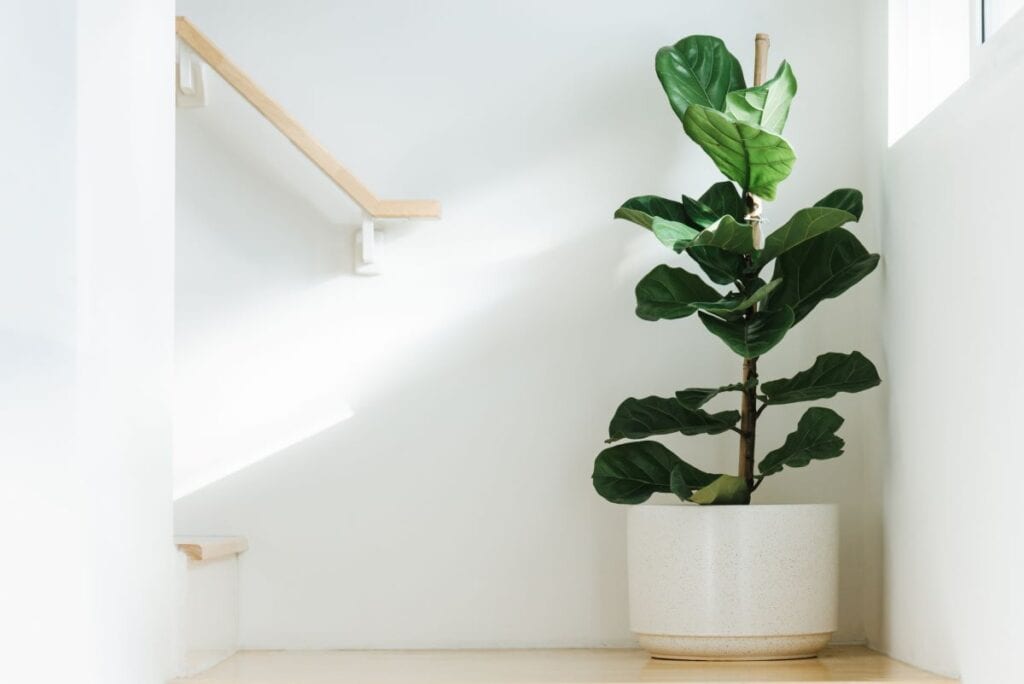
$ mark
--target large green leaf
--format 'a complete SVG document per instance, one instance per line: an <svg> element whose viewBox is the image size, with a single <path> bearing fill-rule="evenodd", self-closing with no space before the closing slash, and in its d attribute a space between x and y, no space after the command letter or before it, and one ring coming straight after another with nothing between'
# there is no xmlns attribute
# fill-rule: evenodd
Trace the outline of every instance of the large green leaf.
<svg viewBox="0 0 1024 684"><path fill-rule="evenodd" d="M786 252L776 260L772 279L782 279L782 284L768 296L763 309L791 308L795 317L794 323L801 321L820 301L840 295L875 269L879 259L878 254L869 254L853 234L841 227L827 232Z"/></svg>
<svg viewBox="0 0 1024 684"><path fill-rule="evenodd" d="M636 285L637 316L645 320L677 319L686 317L701 309L719 315L726 315L745 310L765 299L781 283L777 281L762 285L746 296L734 293L724 296L703 282L701 278L681 268L658 265Z"/></svg>
<svg viewBox="0 0 1024 684"><path fill-rule="evenodd" d="M720 338L736 353L745 358L755 358L765 353L781 341L794 322L793 312L788 307L773 311L759 311L748 320L724 320L702 311L698 314L707 329Z"/></svg>
<svg viewBox="0 0 1024 684"><path fill-rule="evenodd" d="M686 224L654 217L651 230L662 243L678 252L680 252L698 235L700 231Z"/></svg>
<svg viewBox="0 0 1024 684"><path fill-rule="evenodd" d="M714 481L690 495L689 500L695 503L705 505L745 505L750 503L750 492L744 479L731 475L720 475Z"/></svg>
<svg viewBox="0 0 1024 684"><path fill-rule="evenodd" d="M738 422L740 415L738 411L725 411L713 414L699 409L692 409L685 407L674 398L665 398L653 396L640 399L628 398L619 405L609 425L609 442L625 438L632 439L640 439L655 435L681 433L685 435L708 434L718 434L730 429Z"/></svg>
<svg viewBox="0 0 1024 684"><path fill-rule="evenodd" d="M715 388L689 388L677 392L675 396L677 401L685 407L693 409L697 409L701 407L716 396L725 392L740 391L747 389L756 385L756 380L752 380L747 383L736 383Z"/></svg>
<svg viewBox="0 0 1024 684"><path fill-rule="evenodd" d="M781 285L781 281L776 280L766 284L761 284L752 292L745 296L738 293L731 293L719 301L703 305L699 309L718 315L734 314L744 311L766 299L772 291ZM758 279L758 283L763 282Z"/></svg>
<svg viewBox="0 0 1024 684"><path fill-rule="evenodd" d="M604 449L595 460L592 478L595 489L604 498L614 503L635 504L644 502L655 492L669 492L671 472L682 460L658 442L642 441L623 444Z"/></svg>
<svg viewBox="0 0 1024 684"><path fill-rule="evenodd" d="M713 247L737 254L743 255L750 254L755 250L752 225L744 222L739 222L727 215L722 217L718 222L702 231L689 242L688 247Z"/></svg>
<svg viewBox="0 0 1024 684"><path fill-rule="evenodd" d="M731 216L738 221L742 221L747 213L746 205L732 181L722 181L712 185L699 199L701 203L710 208L716 217Z"/></svg>
<svg viewBox="0 0 1024 684"><path fill-rule="evenodd" d="M712 226L721 216L711 207L698 200L682 195L682 204L691 220L692 224L702 229Z"/></svg>
<svg viewBox="0 0 1024 684"><path fill-rule="evenodd" d="M702 229L710 227L725 216L730 216L737 221L742 221L746 213L746 207L735 186L730 180L713 184L698 200L682 195L682 206L689 219L686 223Z"/></svg>
<svg viewBox="0 0 1024 684"><path fill-rule="evenodd" d="M853 215L843 210L826 207L800 209L791 219L769 235L765 240L764 246L755 263L760 267L785 252L828 231L839 227L845 223L856 219Z"/></svg>
<svg viewBox="0 0 1024 684"><path fill-rule="evenodd" d="M726 177L738 183L743 190L768 200L774 199L777 185L788 177L796 158L794 152L783 138L759 128L735 121L725 114L703 106L694 105L688 108L683 118L684 131L702 147Z"/></svg>
<svg viewBox="0 0 1024 684"><path fill-rule="evenodd" d="M692 274L681 268L671 267L663 264L656 267L638 283L635 290L637 302L636 314L644 320L675 319L685 317L694 313L704 304L721 301L722 295L703 281L699 276Z"/></svg>
<svg viewBox="0 0 1024 684"><path fill-rule="evenodd" d="M654 218L660 218L685 224L689 224L691 221L682 203L652 195L632 197L616 210L614 217L625 219L651 230Z"/></svg>
<svg viewBox="0 0 1024 684"><path fill-rule="evenodd" d="M681 463L672 470L670 477L670 491L683 501L687 501L693 493L693 487L686 482L685 471Z"/></svg>
<svg viewBox="0 0 1024 684"><path fill-rule="evenodd" d="M791 378L781 379L763 383L761 389L769 404L783 404L829 398L840 392L854 393L876 386L881 382L874 364L860 353L855 351L849 354L831 353L820 355L809 369L799 372Z"/></svg>
<svg viewBox="0 0 1024 684"><path fill-rule="evenodd" d="M761 473L766 476L779 472L785 467L802 467L808 465L811 460L823 460L837 457L843 453L844 441L835 434L844 421L842 417L830 409L819 407L812 407L806 411L799 421L797 430L788 435L783 445L767 454L758 466Z"/></svg>
<svg viewBox="0 0 1024 684"><path fill-rule="evenodd" d="M661 48L656 55L655 66L658 77L677 116L681 119L689 106L696 104L722 111L728 92L745 87L741 65L718 37L695 35L684 38L674 45Z"/></svg>
<svg viewBox="0 0 1024 684"><path fill-rule="evenodd" d="M861 217L863 212L863 199L862 194L859 190L847 188L842 188L833 191L813 205L819 207L829 207L845 211L853 215L858 222Z"/></svg>
<svg viewBox="0 0 1024 684"><path fill-rule="evenodd" d="M788 63L783 61L774 77L762 85L728 93L726 100L725 112L731 115L738 121L762 128L773 133L781 134L787 119L791 103L797 91L797 82Z"/></svg>
<svg viewBox="0 0 1024 684"><path fill-rule="evenodd" d="M717 284L728 285L740 280L746 268L746 264L743 255L738 254L714 247L687 247L687 242L677 243L680 248L686 247L686 252L698 265L710 279Z"/></svg>

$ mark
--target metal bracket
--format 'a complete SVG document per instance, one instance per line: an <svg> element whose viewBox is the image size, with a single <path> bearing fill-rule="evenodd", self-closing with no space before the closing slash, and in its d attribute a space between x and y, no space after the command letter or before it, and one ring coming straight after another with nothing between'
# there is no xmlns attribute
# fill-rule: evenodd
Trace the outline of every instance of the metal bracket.
<svg viewBox="0 0 1024 684"><path fill-rule="evenodd" d="M378 251L383 238L383 232L375 228L373 216L364 213L361 229L355 233L355 260L354 269L356 274L363 275L380 275L380 268Z"/></svg>
<svg viewBox="0 0 1024 684"><path fill-rule="evenodd" d="M178 46L176 76L176 103L178 107L188 108L205 106L207 102L205 89L204 64L197 54L188 46L179 41Z"/></svg>

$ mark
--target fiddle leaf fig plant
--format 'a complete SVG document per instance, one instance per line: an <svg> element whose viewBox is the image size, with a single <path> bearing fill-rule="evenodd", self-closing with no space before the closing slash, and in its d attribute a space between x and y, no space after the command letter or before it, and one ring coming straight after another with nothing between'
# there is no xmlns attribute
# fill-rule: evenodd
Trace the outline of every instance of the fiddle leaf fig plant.
<svg viewBox="0 0 1024 684"><path fill-rule="evenodd" d="M719 38L697 35L657 51L656 73L687 136L703 149L727 180L716 183L696 199L686 195L677 200L648 195L628 199L614 214L643 228L678 256L685 254L703 275L682 264L659 264L636 285L636 315L647 322L693 317L743 360L739 381L712 388L685 388L668 397L628 398L619 405L610 422L607 442L614 444L597 455L592 478L596 491L614 503L639 504L658 491L697 504L749 504L752 494L768 476L843 454L844 440L836 434L844 419L828 407L808 407L789 436L756 463L757 424L765 411L782 404L817 401L874 387L881 382L874 364L859 352L821 354L809 367L789 377L762 382L758 374L758 359L772 349L822 301L839 296L874 270L880 257L869 253L847 227L860 219L864 204L859 190L843 188L832 192L777 227L761 242L762 201L775 199L778 186L789 176L797 157L782 134L798 84L789 63L783 62L772 79L748 88L740 64ZM675 433L691 436L732 433L739 435L739 462L736 474L704 472L650 437ZM711 410L708 405L739 396L739 410Z"/></svg>

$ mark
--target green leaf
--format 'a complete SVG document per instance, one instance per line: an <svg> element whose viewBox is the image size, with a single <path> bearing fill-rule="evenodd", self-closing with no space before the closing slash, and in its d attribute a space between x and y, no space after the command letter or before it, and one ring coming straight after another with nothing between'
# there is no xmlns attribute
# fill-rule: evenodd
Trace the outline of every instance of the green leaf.
<svg viewBox="0 0 1024 684"><path fill-rule="evenodd" d="M652 195L632 197L616 210L614 217L625 219L650 230L655 217L686 224L691 222L682 203Z"/></svg>
<svg viewBox="0 0 1024 684"><path fill-rule="evenodd" d="M750 294L742 297L739 293L732 293L717 302L702 304L699 309L721 316L742 312L766 299L774 289L781 285L781 281L777 280L766 284L762 284Z"/></svg>
<svg viewBox="0 0 1024 684"><path fill-rule="evenodd" d="M730 475L720 475L717 479L694 493L689 500L695 503L705 505L745 505L750 503L750 492L744 479Z"/></svg>
<svg viewBox="0 0 1024 684"><path fill-rule="evenodd" d="M770 405L783 404L829 398L840 392L854 393L876 386L881 382L876 369L872 362L855 350L851 354L827 353L819 356L811 367L787 379L781 379L763 383L761 389Z"/></svg>
<svg viewBox="0 0 1024 684"><path fill-rule="evenodd" d="M819 303L825 299L837 297L870 273L877 265L879 258L878 254L869 254L853 234L842 228L837 228L821 235L788 251L776 260L772 279L781 278L783 282L766 300L764 309L774 309L791 308L795 317L794 324L800 321Z"/></svg>
<svg viewBox="0 0 1024 684"><path fill-rule="evenodd" d="M683 194L682 199L682 204L691 220L692 224L702 229L708 228L712 225L719 219L721 215L716 213L713 209L699 200L695 200Z"/></svg>
<svg viewBox="0 0 1024 684"><path fill-rule="evenodd" d="M796 158L794 152L783 138L759 128L732 120L729 116L708 107L694 105L688 108L683 118L684 131L702 147L726 177L738 183L743 190L768 200L774 199L777 185L788 177Z"/></svg>
<svg viewBox="0 0 1024 684"><path fill-rule="evenodd" d="M725 216L730 216L737 221L743 221L747 212L745 204L731 181L723 181L712 185L697 201L685 195L682 196L682 206L689 219L686 223L702 229L710 227Z"/></svg>
<svg viewBox="0 0 1024 684"><path fill-rule="evenodd" d="M775 281L761 286L747 296L734 293L724 296L703 282L701 278L680 268L659 264L636 285L637 316L645 320L677 319L686 317L701 309L719 315L726 315L745 310L765 299L781 282Z"/></svg>
<svg viewBox="0 0 1024 684"><path fill-rule="evenodd" d="M717 302L722 299L722 295L703 281L699 276L692 274L681 268L659 265L644 277L636 286L637 314L643 320L676 319L691 315L699 309L702 303Z"/></svg>
<svg viewBox="0 0 1024 684"><path fill-rule="evenodd" d="M693 409L697 409L701 407L713 398L721 393L735 391L740 391L747 389L756 385L756 380L752 380L747 383L736 383L715 388L689 388L677 392L675 396L677 401L685 407Z"/></svg>
<svg viewBox="0 0 1024 684"><path fill-rule="evenodd" d="M727 215L722 217L718 222L702 231L690 241L688 247L714 247L742 255L751 254L755 250L752 226L744 222L739 222Z"/></svg>
<svg viewBox="0 0 1024 684"><path fill-rule="evenodd" d="M738 121L762 128L773 133L781 134L787 119L791 103L797 91L797 82L788 63L783 60L775 77L761 85L728 93L726 100L725 112L731 115Z"/></svg>
<svg viewBox="0 0 1024 684"><path fill-rule="evenodd" d="M723 320L702 311L698 314L707 329L720 338L736 353L745 358L755 358L765 353L781 341L794 322L793 310L786 308L773 311L760 311L754 314L750 320Z"/></svg>
<svg viewBox="0 0 1024 684"><path fill-rule="evenodd" d="M710 414L703 410L686 408L675 399L652 396L641 399L628 398L619 405L609 425L609 442L625 438L632 439L640 439L652 436L679 432L685 435L708 434L718 434L730 429L738 422L740 415L738 411L726 411Z"/></svg>
<svg viewBox="0 0 1024 684"><path fill-rule="evenodd" d="M693 493L691 486L686 482L683 465L679 463L672 471L670 475L670 491L683 501L687 501Z"/></svg>
<svg viewBox="0 0 1024 684"><path fill-rule="evenodd" d="M718 37L695 35L684 38L674 45L661 48L656 55L655 66L657 75L677 116L682 119L689 106L695 104L722 110L728 93L745 87L742 69L738 61Z"/></svg>
<svg viewBox="0 0 1024 684"><path fill-rule="evenodd" d="M862 194L859 190L847 188L842 188L833 191L828 195L817 202L814 206L819 207L829 207L845 211L853 215L858 222L861 217L863 212L863 199Z"/></svg>
<svg viewBox="0 0 1024 684"><path fill-rule="evenodd" d="M716 217L731 216L738 221L742 221L747 213L746 204L734 185L731 181L722 181L712 185L698 200L712 210Z"/></svg>
<svg viewBox="0 0 1024 684"><path fill-rule="evenodd" d="M659 443L650 441L628 443L604 449L595 460L592 479L595 489L602 497L614 503L637 504L647 500L655 492L669 492L671 472L681 461L676 455Z"/></svg>
<svg viewBox="0 0 1024 684"><path fill-rule="evenodd" d="M845 223L855 220L854 216L846 211L825 207L800 209L792 218L766 238L764 247L755 264L760 267L785 252L828 231L839 227Z"/></svg>
<svg viewBox="0 0 1024 684"><path fill-rule="evenodd" d="M783 445L767 454L758 466L761 473L766 476L779 472L785 467L803 467L809 464L811 460L823 460L837 457L843 453L844 441L835 434L845 420L831 409L813 406L806 411L799 421L797 430L788 435Z"/></svg>
<svg viewBox="0 0 1024 684"><path fill-rule="evenodd" d="M685 243L680 243L680 247L686 247L687 253L713 282L724 285L731 284L741 279L746 267L744 256L715 247L687 247Z"/></svg>
<svg viewBox="0 0 1024 684"><path fill-rule="evenodd" d="M651 230L662 243L678 252L680 252L698 235L700 231L688 225L674 221L667 220L654 217Z"/></svg>

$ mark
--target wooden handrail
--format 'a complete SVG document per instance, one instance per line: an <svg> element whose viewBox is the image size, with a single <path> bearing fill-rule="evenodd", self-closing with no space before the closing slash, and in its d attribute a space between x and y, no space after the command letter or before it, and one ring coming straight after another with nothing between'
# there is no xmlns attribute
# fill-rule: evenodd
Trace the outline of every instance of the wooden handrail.
<svg viewBox="0 0 1024 684"><path fill-rule="evenodd" d="M369 215L375 218L439 218L441 214L441 204L435 200L385 200L377 198L364 184L342 165L306 130L289 114L260 88L185 17L179 16L176 20L176 34L184 42L246 100L251 104L280 131L310 160Z"/></svg>

